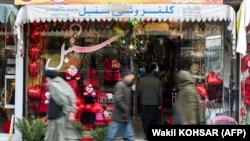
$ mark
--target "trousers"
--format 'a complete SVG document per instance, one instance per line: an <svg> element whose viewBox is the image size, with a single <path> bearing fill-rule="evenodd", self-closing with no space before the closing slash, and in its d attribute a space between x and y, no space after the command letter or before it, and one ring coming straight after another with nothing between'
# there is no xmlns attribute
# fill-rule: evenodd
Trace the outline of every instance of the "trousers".
<svg viewBox="0 0 250 141"><path fill-rule="evenodd" d="M134 130L131 122L124 122L112 121L109 126L108 128L108 132L106 136L104 141L113 141L118 137L124 138L122 139L125 141L135 141L134 136Z"/></svg>
<svg viewBox="0 0 250 141"><path fill-rule="evenodd" d="M147 140L148 137L148 126L150 125L154 125L158 124L158 106L156 105L141 105L141 115L142 125L145 137L146 137Z"/></svg>

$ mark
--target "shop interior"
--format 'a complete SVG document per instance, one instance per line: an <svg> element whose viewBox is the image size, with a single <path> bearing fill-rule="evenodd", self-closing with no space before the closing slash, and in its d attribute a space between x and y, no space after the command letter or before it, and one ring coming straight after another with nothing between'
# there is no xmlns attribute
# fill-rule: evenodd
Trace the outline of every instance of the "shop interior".
<svg viewBox="0 0 250 141"><path fill-rule="evenodd" d="M47 89L44 77L43 72L46 67L58 67L61 76L72 86L76 93L78 110L75 116L85 125L98 124L96 120L98 113L105 111L109 113L103 117L97 117L109 122L112 114L112 93L113 85L120 79L120 71L126 69L130 69L136 74L135 85L145 72L144 68L149 62L157 65L157 71L155 75L162 80L163 92L163 109L159 115L159 119L162 124L171 124L172 109L174 105L176 93L175 84L175 76L176 72L183 69L191 72L197 80L197 85L204 89L203 85L206 81L207 76L212 72L219 77L223 77L223 60L224 50L223 46L224 42L223 38L225 29L225 22L193 22L169 21L165 22L159 21L141 21L137 20L121 21L101 21L57 22L34 23L24 24L27 31L25 43L25 48L22 55L25 59L25 101L25 116L41 118L45 117L47 105L46 104L47 99L46 95ZM1 88L5 88L6 71L8 75L12 75L8 70L4 70L9 61L12 61L13 53L11 50L8 56L5 43L6 34L1 37L0 82ZM222 94L223 96L222 81L220 78L218 85L209 87L210 92L215 94L208 95L205 92L200 94L201 100L210 99L210 107L223 107ZM133 106L132 113L133 116L139 116L140 112L139 105L139 96L134 89L132 102ZM1 102L1 120L5 112L4 104ZM101 47L94 51L90 51L86 48ZM77 51L70 51L70 48L79 47ZM111 40L114 36L116 40ZM66 53L61 50L69 51ZM12 90L9 87L7 91Z"/></svg>
<svg viewBox="0 0 250 141"><path fill-rule="evenodd" d="M0 128L1 126L0 132L7 132L7 129L4 127L7 127L11 118L12 114L14 114L15 93L15 56L16 54L15 39L12 32L11 31L10 24L9 22L5 24L4 23L0 23L0 97L1 95L0 102Z"/></svg>

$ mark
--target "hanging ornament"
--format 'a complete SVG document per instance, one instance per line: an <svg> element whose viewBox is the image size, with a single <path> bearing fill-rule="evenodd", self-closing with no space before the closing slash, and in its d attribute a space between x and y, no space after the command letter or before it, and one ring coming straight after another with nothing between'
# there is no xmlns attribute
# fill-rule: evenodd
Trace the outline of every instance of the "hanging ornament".
<svg viewBox="0 0 250 141"><path fill-rule="evenodd" d="M127 22L133 25L133 26L139 23L140 22L136 19L132 19L134 20L130 20Z"/></svg>
<svg viewBox="0 0 250 141"><path fill-rule="evenodd" d="M218 74L213 71L211 72L209 72L207 76L207 84L210 85L218 85L222 84L222 80L221 79L218 75Z"/></svg>
<svg viewBox="0 0 250 141"><path fill-rule="evenodd" d="M213 101L218 102L220 103L222 100L222 89L223 85L222 87L223 82L221 78L218 75L218 74L213 71L211 72L209 72L206 79L207 87L208 96L209 100Z"/></svg>
<svg viewBox="0 0 250 141"><path fill-rule="evenodd" d="M32 43L36 44L39 43L40 39L40 37L41 31L39 30L33 30L30 35L30 39Z"/></svg>
<svg viewBox="0 0 250 141"><path fill-rule="evenodd" d="M40 57L41 53L40 46L36 45L34 45L30 47L29 50L29 55L31 59L35 61L36 60Z"/></svg>
<svg viewBox="0 0 250 141"><path fill-rule="evenodd" d="M28 90L28 96L32 99L36 100L40 100L41 98L41 93L42 91L40 85L34 85L36 86L29 87Z"/></svg>
<svg viewBox="0 0 250 141"><path fill-rule="evenodd" d="M30 63L29 66L29 73L31 77L36 77L40 71L40 64L38 62L34 61Z"/></svg>

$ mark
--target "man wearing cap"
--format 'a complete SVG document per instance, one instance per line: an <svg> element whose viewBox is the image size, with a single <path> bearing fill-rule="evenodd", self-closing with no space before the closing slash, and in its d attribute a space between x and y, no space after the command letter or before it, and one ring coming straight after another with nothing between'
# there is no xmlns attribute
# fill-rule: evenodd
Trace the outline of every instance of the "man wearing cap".
<svg viewBox="0 0 250 141"><path fill-rule="evenodd" d="M78 141L81 137L79 132L77 132L73 125L71 121L74 120L75 104L75 95L73 90L70 86L65 80L58 76L58 74L57 70L53 69L47 69L49 70L45 70L45 76L47 80L49 87L49 102L47 114L48 124L45 139L45 141Z"/></svg>
<svg viewBox="0 0 250 141"><path fill-rule="evenodd" d="M131 84L133 84L134 77L135 77L133 73L129 70L123 70L121 74L121 80L116 83L114 87L114 98L113 96L114 102L114 110L112 116L112 120L109 126L107 135L104 141L114 141L117 137L121 137L126 141L134 141L134 132L133 127L131 121L131 117L130 113L131 107L131 89Z"/></svg>

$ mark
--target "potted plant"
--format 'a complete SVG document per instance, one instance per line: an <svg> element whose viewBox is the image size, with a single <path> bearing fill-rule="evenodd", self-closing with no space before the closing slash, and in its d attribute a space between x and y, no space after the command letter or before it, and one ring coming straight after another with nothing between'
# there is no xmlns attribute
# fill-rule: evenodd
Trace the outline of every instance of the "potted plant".
<svg viewBox="0 0 250 141"><path fill-rule="evenodd" d="M82 137L83 139L84 135L85 128L81 123L81 122L74 120L76 121L72 121L73 125Z"/></svg>
<svg viewBox="0 0 250 141"><path fill-rule="evenodd" d="M27 120L27 119L23 117L24 118L18 118L16 122L15 123L15 127L21 132L23 140L28 141L43 141L46 133L47 123L40 119L35 119L31 121L31 122Z"/></svg>
<svg viewBox="0 0 250 141"><path fill-rule="evenodd" d="M97 141L104 141L105 138L107 134L108 128L107 126L103 127L97 127L93 129L90 133L94 140Z"/></svg>

